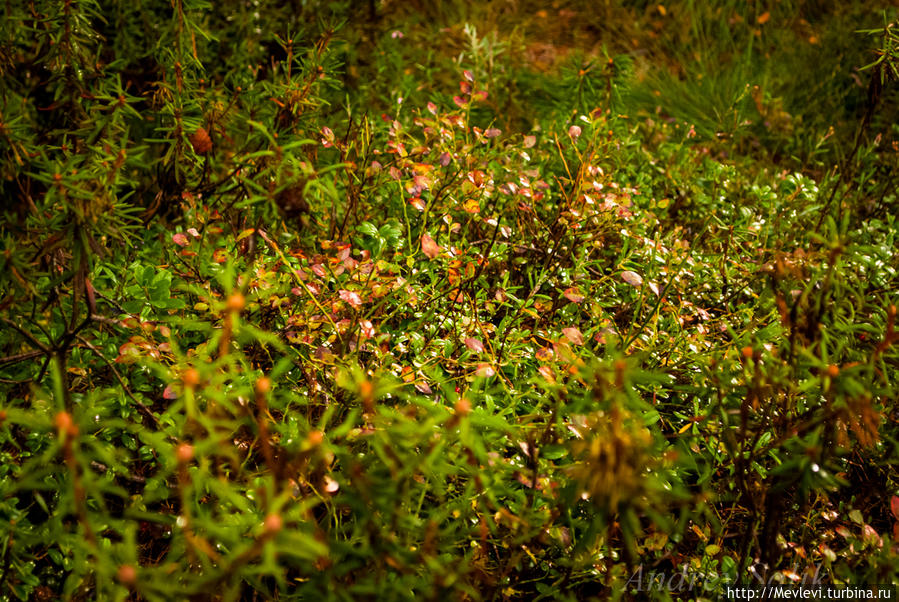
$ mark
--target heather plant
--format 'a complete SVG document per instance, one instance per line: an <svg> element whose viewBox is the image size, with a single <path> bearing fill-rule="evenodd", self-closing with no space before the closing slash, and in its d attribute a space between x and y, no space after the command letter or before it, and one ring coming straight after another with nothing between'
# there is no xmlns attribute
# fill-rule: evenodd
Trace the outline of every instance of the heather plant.
<svg viewBox="0 0 899 602"><path fill-rule="evenodd" d="M895 90L895 29L886 22L866 71L875 92L847 135L843 126L826 135L803 122L796 150L816 137L840 139L808 161L777 160L778 135L757 119L783 118L788 107L757 89L752 46L735 69L716 75L711 55L702 66L705 82L668 81L671 89L712 91L702 112L673 93L655 110L638 78L645 65L610 41L594 56L563 59L555 78L513 58L528 36L503 34L503 25L525 16L442 3L427 23L385 3L294 6L191 2L123 4L87 1L6 6L0 53L0 147L4 194L0 283L0 515L1 599L603 599L642 595L632 577L646 566L699 578L689 595L702 599L728 584L754 582L892 583L897 580L896 389L895 129L886 119ZM408 45L449 15L478 21L448 29L449 55ZM713 18L697 9L692 27L718 41ZM679 11L614 5L607 16Z"/></svg>

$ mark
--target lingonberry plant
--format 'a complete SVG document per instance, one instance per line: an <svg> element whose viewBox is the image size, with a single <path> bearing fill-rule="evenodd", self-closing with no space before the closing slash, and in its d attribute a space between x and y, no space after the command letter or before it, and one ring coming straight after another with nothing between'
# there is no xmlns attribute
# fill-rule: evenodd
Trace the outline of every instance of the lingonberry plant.
<svg viewBox="0 0 899 602"><path fill-rule="evenodd" d="M632 576L645 567L692 576L694 598L744 582L888 583L898 578L899 501L895 468L897 387L896 128L881 117L895 91L895 29L886 25L869 79L870 92L850 145L832 149L830 169L773 160L781 143L764 120L793 118L751 82L718 123L679 121L677 107L645 112L632 57L604 48L598 62L564 67L559 86L533 96L534 121L512 114L524 89L550 80L502 55L522 40L464 27L464 52L407 67L442 71L430 82L401 77L392 90L385 65L407 61L401 41L426 27L399 9L392 23L384 3L291 6L186 1L130 3L73 1L6 5L0 43L0 170L4 195L0 234L0 599L461 599L598 599L640 594ZM714 132L733 116L733 131Z"/></svg>

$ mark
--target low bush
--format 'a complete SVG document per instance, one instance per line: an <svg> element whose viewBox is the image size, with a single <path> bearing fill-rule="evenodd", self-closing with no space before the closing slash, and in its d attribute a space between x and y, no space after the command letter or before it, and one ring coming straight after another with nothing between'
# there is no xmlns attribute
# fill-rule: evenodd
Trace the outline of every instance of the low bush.
<svg viewBox="0 0 899 602"><path fill-rule="evenodd" d="M494 98L514 99L514 70L502 71L484 56L454 71L455 82L388 98L373 84L384 109L370 112L350 93L340 58L352 57L337 24L304 22L304 14L225 3L215 14L201 1L127 6L85 1L7 8L1 54L0 145L5 204L0 230L0 388L0 512L3 518L0 588L2 599L577 599L622 597L646 588L633 577L654 571L690 575L696 598L738 582L888 583L897 580L896 385L895 131L877 120L877 102L859 123L854 149L828 174L776 168L752 149L771 141L749 127L742 138L714 139L719 124L641 110L629 57L614 57L592 83L573 71L562 85L590 84L583 94L534 96L552 105L525 129ZM887 28L871 85L891 93L892 29ZM489 54L501 43L487 44L469 27L473 47Z"/></svg>

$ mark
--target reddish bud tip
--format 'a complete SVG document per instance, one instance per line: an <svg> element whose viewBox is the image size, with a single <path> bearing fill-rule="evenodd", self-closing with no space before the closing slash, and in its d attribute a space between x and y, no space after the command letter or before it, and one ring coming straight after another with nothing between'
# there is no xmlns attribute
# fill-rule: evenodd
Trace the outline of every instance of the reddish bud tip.
<svg viewBox="0 0 899 602"><path fill-rule="evenodd" d="M117 573L117 580L124 585L130 587L136 584L137 580L137 571L135 567L131 565L126 564L119 567Z"/></svg>
<svg viewBox="0 0 899 602"><path fill-rule="evenodd" d="M189 368L183 373L182 377L182 381L185 387L192 389L196 387L200 382L200 375L198 371L194 368Z"/></svg>
<svg viewBox="0 0 899 602"><path fill-rule="evenodd" d="M189 139L194 151L199 154L204 154L208 152L212 149L212 142L208 133L204 128L200 127L195 132Z"/></svg>
<svg viewBox="0 0 899 602"><path fill-rule="evenodd" d="M64 432L73 437L78 434L78 428L73 419L70 413L63 411L56 414L54 421L56 426L59 431Z"/></svg>
<svg viewBox="0 0 899 602"><path fill-rule="evenodd" d="M256 381L254 389L257 395L265 395L270 392L272 385L271 380L266 377L262 377Z"/></svg>
<svg viewBox="0 0 899 602"><path fill-rule="evenodd" d="M192 445L187 443L181 443L176 449L176 455L177 461L181 464L186 464L192 460L194 456L194 449Z"/></svg>
<svg viewBox="0 0 899 602"><path fill-rule="evenodd" d="M309 433L308 437L308 441L309 445L314 447L320 445L324 442L324 433L319 430L314 430Z"/></svg>
<svg viewBox="0 0 899 602"><path fill-rule="evenodd" d="M239 312L243 310L245 306L246 302L245 297L240 293L234 293L228 297L226 304L227 309L232 312Z"/></svg>
<svg viewBox="0 0 899 602"><path fill-rule="evenodd" d="M283 527L283 519L280 514L274 513L265 517L264 524L264 533L267 535L273 535L279 532Z"/></svg>

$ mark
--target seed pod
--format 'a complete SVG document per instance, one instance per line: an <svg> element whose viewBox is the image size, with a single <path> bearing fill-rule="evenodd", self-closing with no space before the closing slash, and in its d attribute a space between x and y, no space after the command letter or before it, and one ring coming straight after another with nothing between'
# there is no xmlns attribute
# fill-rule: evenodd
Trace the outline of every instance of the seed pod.
<svg viewBox="0 0 899 602"><path fill-rule="evenodd" d="M204 154L208 152L212 149L212 142L208 132L200 126L189 139L194 151L199 154Z"/></svg>

